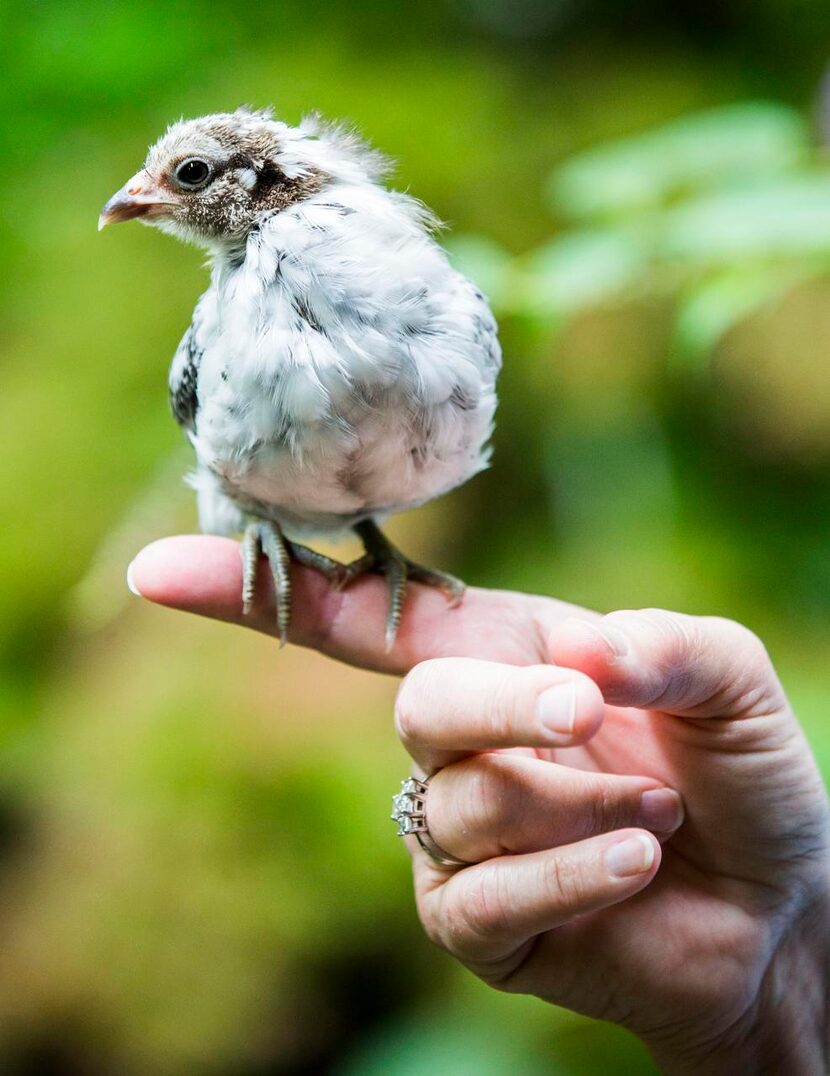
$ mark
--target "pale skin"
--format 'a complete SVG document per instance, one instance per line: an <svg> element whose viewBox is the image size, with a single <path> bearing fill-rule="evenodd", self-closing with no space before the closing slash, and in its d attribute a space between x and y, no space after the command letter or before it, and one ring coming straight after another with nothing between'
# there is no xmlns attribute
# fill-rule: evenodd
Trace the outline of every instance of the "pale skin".
<svg viewBox="0 0 830 1076"><path fill-rule="evenodd" d="M433 774L428 799L430 831L442 849L472 865L454 871L436 866L413 842L412 855L419 914L428 935L496 989L532 994L588 1015L619 1023L639 1035L668 1074L775 1073L810 1076L827 1072L830 983L830 831L827 796L813 757L762 644L750 631L730 621L649 610L598 615L551 599L472 588L459 609L448 610L442 595L413 585L395 648L384 652L385 585L379 578L366 578L339 594L311 570L295 566L291 641L359 666L404 676L396 707L396 727L419 775ZM274 633L273 594L263 570L257 607L242 615L240 547L227 539L191 536L160 540L142 551L131 566L132 586L150 601Z"/></svg>

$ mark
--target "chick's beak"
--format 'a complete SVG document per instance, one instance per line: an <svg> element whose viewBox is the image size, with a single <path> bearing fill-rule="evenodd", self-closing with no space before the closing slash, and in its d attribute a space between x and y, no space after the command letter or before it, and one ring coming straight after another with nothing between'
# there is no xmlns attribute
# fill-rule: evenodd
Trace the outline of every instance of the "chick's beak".
<svg viewBox="0 0 830 1076"><path fill-rule="evenodd" d="M98 226L99 231L109 224L147 216L156 217L170 214L171 208L175 203L173 199L163 193L148 172L142 171L133 176L105 205L99 217Z"/></svg>

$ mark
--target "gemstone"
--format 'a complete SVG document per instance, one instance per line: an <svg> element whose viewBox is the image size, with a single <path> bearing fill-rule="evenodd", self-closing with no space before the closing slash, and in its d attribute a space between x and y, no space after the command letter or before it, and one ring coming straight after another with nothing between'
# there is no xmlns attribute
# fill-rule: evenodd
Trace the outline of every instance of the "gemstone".
<svg viewBox="0 0 830 1076"><path fill-rule="evenodd" d="M403 836L417 831L424 828L423 819L423 794L417 780L412 777L401 783L401 792L393 796L393 812L390 818L398 824L398 835Z"/></svg>

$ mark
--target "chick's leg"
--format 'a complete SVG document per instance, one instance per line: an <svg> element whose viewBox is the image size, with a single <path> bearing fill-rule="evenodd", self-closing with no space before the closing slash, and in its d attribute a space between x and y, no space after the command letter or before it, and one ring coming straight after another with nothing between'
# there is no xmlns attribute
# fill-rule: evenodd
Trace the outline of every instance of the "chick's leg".
<svg viewBox="0 0 830 1076"><path fill-rule="evenodd" d="M344 574L340 585L345 586L366 573L371 572L384 575L387 581L388 599L385 639L387 652L394 644L400 624L408 579L441 589L447 596L452 607L462 600L466 584L449 574L434 570L410 560L387 539L373 521L367 520L357 524L354 529L363 542L366 552L363 556L345 566Z"/></svg>
<svg viewBox="0 0 830 1076"><path fill-rule="evenodd" d="M305 566L313 568L323 574L337 587L341 587L347 568L338 562L305 546L293 542L285 538L278 524L270 521L257 521L249 524L245 531L242 544L243 576L243 613L250 613L255 598L257 565L260 553L264 554L269 563L274 584L276 607L276 615L280 646L285 645L290 624L291 606L291 588L290 563L292 559Z"/></svg>

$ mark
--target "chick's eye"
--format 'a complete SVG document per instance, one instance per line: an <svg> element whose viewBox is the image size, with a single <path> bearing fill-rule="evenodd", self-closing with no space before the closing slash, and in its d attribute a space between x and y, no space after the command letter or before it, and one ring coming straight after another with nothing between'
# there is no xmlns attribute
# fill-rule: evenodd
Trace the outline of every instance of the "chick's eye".
<svg viewBox="0 0 830 1076"><path fill-rule="evenodd" d="M211 174L210 166L205 161L198 158L190 158L179 164L175 171L175 179L182 186L188 188L197 188L203 186L209 178Z"/></svg>

